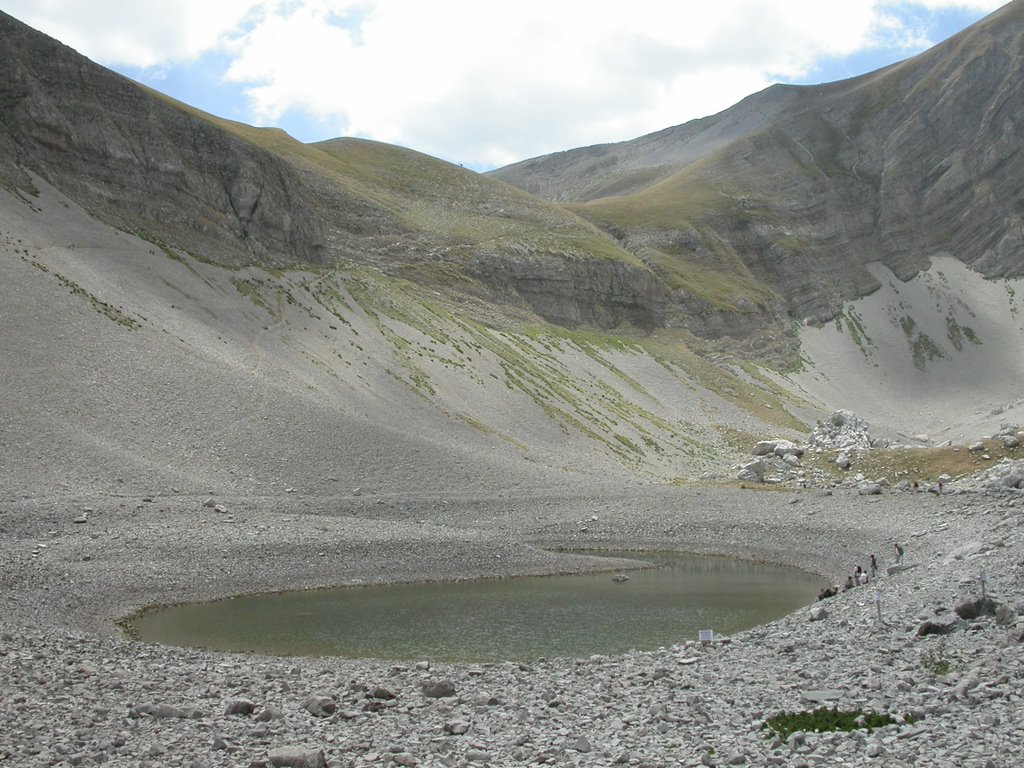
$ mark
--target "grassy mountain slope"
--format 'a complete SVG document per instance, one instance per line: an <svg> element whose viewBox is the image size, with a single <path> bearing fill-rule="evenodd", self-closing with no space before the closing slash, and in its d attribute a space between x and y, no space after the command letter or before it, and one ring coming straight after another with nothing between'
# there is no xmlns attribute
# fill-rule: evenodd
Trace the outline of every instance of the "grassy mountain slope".
<svg viewBox="0 0 1024 768"><path fill-rule="evenodd" d="M213 265L102 223L38 178L35 197L0 191L0 244L5 312L0 318L5 346L3 444L17 447L6 464L22 492L42 493L88 487L110 491L123 485L268 494L293 486L297 492L348 495L354 487L383 498L390 490L462 493L587 477L621 483L633 478L670 481L722 470L734 454L725 437L805 428L787 409L783 391L716 369L676 344L657 347L601 335L542 329L516 332L491 329L437 301L428 301L421 288L365 267L278 269Z"/></svg>
<svg viewBox="0 0 1024 768"><path fill-rule="evenodd" d="M970 319L986 303L981 288L960 297L942 343L930 292L904 286L898 318L879 329L860 324L853 346L825 337L828 327L797 330L790 314L822 304L853 313L842 297L892 280L910 287L908 270L923 254L865 268L866 252L842 266L816 255L825 242L841 254L858 242L852 213L834 220L837 201L871 219L847 192L867 175L838 149L835 161L785 165L811 145L805 133L826 118L782 118L793 105L819 96L799 88L759 114L717 119L710 134L684 133L690 160L622 195L562 207L494 179L397 147L347 138L305 146L284 133L213 118L97 67L56 43L0 15L0 52L11 65L0 79L0 326L5 417L0 424L9 494L62 495L83 492L224 491L261 497L290 491L385 516L392 493L514 495L542 486L598 487L721 476L765 434L799 437L824 410L872 403L887 430L909 429L916 419L904 412L908 391L923 399L915 431L927 431L950 401L942 386L921 387L918 372L939 373L967 389L971 369L994 372L983 396L1011 409L1020 371L999 352L1024 335ZM803 369L784 377L705 352L708 339L753 357L804 344ZM836 114L849 115L847 95L891 82L884 74L828 89ZM927 189L934 195L973 173L967 152ZM863 354L867 337L897 341L898 353ZM774 177L750 176L766 156L778 160ZM989 418L974 410L962 418L965 432ZM1009 182L993 171L987 189L1002 194ZM996 141L988 159L1016 167ZM906 176L881 174L880 190ZM910 162L901 151L888 164ZM876 389L850 387L858 378Z"/></svg>
<svg viewBox="0 0 1024 768"><path fill-rule="evenodd" d="M1020 276L1024 273L1020 139L1024 116L1024 85L1019 75L1024 65L1024 2L1016 0L957 36L912 59L865 76L822 86L774 86L715 116L629 142L577 150L523 162L494 175L563 202L610 233L700 308L689 312L691 326L709 333L707 317L727 311L717 324L740 336L750 330L749 314L779 298L777 309L760 318L781 327L789 317L826 321L847 301L877 290L880 284L865 265L880 260L904 280L927 266L932 255L950 254L989 277Z"/></svg>

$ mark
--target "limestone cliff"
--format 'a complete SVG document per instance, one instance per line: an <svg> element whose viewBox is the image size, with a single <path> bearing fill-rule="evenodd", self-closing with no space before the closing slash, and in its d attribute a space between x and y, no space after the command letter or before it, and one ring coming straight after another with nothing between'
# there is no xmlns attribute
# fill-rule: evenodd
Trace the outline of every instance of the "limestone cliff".
<svg viewBox="0 0 1024 768"><path fill-rule="evenodd" d="M226 265L366 267L407 280L490 319L638 330L677 328L741 352L766 356L776 349L794 360L794 320L829 318L846 301L879 287L866 265L880 261L901 278L912 276L936 254L949 253L992 278L1024 273L1024 156L1022 152L1024 0L1016 0L974 27L914 59L853 80L815 87L774 86L722 113L623 144L574 150L482 175L397 147L346 138L307 146L274 129L258 129L212 117L121 77L0 13L0 185L32 192L33 173L109 222L159 243Z"/></svg>
<svg viewBox="0 0 1024 768"><path fill-rule="evenodd" d="M185 246L215 260L237 261L250 259L319 261L322 257L322 236L317 218L302 204L304 192L296 174L288 164L195 114L94 63L4 14L0 14L0 57L5 63L0 85L0 168L11 184L29 184L23 172L28 169L120 223L143 228L159 227L184 239Z"/></svg>
<svg viewBox="0 0 1024 768"><path fill-rule="evenodd" d="M833 315L843 300L867 294L879 286L864 265L879 260L904 279L925 268L931 256L947 252L989 277L1024 275L1024 161L1021 142L1024 131L1024 2L1017 0L957 36L912 59L865 76L823 86L774 86L719 114L625 143L580 149L523 162L495 172L495 176L555 200L578 202L570 208L615 234L624 247L650 263L662 277L709 270L764 285L784 297L787 315L823 319ZM715 304L705 279L687 290L707 307ZM733 299L753 298L749 287L733 291Z"/></svg>

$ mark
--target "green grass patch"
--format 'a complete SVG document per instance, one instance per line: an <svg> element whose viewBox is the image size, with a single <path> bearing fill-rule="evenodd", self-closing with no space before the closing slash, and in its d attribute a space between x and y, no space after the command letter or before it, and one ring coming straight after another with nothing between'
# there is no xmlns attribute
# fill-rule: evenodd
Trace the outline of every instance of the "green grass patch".
<svg viewBox="0 0 1024 768"><path fill-rule="evenodd" d="M840 331L842 331L842 324L845 323L850 332L852 339L861 351L865 358L870 358L874 344L871 338L867 333L864 327L863 318L856 311L851 308L845 312L842 312L837 315L836 321Z"/></svg>
<svg viewBox="0 0 1024 768"><path fill-rule="evenodd" d="M852 469L869 477L885 477L893 481L904 480L925 485L935 484L941 475L947 474L954 479L986 469L1004 459L1024 459L1024 446L1007 449L1000 440L988 439L983 441L984 451L970 452L966 446L952 446L940 448L913 448L877 449L855 454ZM819 454L811 452L803 456L803 464L837 477L843 473L835 466L833 453L826 452Z"/></svg>
<svg viewBox="0 0 1024 768"><path fill-rule="evenodd" d="M920 370L925 370L927 363L945 357L942 351L932 339L926 333L918 333L911 343L912 355L914 366Z"/></svg>
<svg viewBox="0 0 1024 768"><path fill-rule="evenodd" d="M794 732L809 732L818 733L840 731L847 732L857 730L865 730L869 731L897 723L891 715L861 710L840 710L836 708L821 707L817 709L798 712L782 712L765 720L764 727L770 731L769 737L773 734L785 741Z"/></svg>
<svg viewBox="0 0 1024 768"><path fill-rule="evenodd" d="M749 314L761 310L777 299L775 294L764 281L755 277L735 252L724 252L728 247L720 240L720 250L712 265L704 264L692 255L682 253L672 254L655 248L645 249L644 254L651 259L661 277L672 290L680 290L706 303L716 310L744 314Z"/></svg>
<svg viewBox="0 0 1024 768"><path fill-rule="evenodd" d="M953 663L946 657L945 641L940 641L938 647L934 649L930 649L924 652L921 657L921 666L925 671L934 676L944 676L950 673L953 669Z"/></svg>
<svg viewBox="0 0 1024 768"><path fill-rule="evenodd" d="M122 309L100 299L80 286L76 283L62 274L54 272L54 277L63 285L68 288L71 294L87 300L96 311L129 330L139 330L142 326L139 322L125 313Z"/></svg>

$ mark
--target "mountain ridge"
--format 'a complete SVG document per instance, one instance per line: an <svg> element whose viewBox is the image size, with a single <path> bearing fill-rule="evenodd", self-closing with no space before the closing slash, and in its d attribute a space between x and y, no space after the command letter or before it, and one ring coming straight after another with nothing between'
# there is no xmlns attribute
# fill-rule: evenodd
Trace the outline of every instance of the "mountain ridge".
<svg viewBox="0 0 1024 768"><path fill-rule="evenodd" d="M761 269L770 287L785 300L788 315L820 322L831 318L843 301L865 295L879 286L862 264L880 259L904 279L924 268L930 255L949 250L989 277L1019 276L1024 268L1020 231L1021 207L1019 138L1023 121L1020 77L1024 4L1016 0L958 35L909 60L848 80L820 86L773 86L712 117L622 143L582 149L525 161L492 174L557 200L614 234L625 247L654 265L680 257L684 268L696 267L722 244L746 266L732 274ZM658 193L675 185L721 203L710 210L695 210ZM680 135L703 148L696 154L670 144ZM716 142L722 125L743 127ZM624 156L621 172L611 163L616 152Z"/></svg>
<svg viewBox="0 0 1024 768"><path fill-rule="evenodd" d="M7 311L0 318L5 360L0 379L11 418L0 424L3 445L23 446L9 466L22 487L44 496L58 466L63 485L108 491L131 479L151 487L228 488L272 494L289 487L333 495L338 481L385 495L438 486L473 495L538 483L683 483L702 477L721 479L764 433L797 440L826 412L885 393L876 430L906 443L917 430L938 432L951 400L938 388L914 388L929 372L964 385L974 368L994 371L979 397L1017 414L1019 369L1000 349L1024 336L1017 324L1024 287L1012 277L999 297L1006 333L971 319L993 295L984 285L949 298L945 317L927 304L940 282L922 290L913 267L938 263L946 252L913 251L904 261L865 251L844 268L833 255L817 263L809 243L850 249L856 225L869 228L879 209L844 202L859 218L832 221L830 214L859 181L841 152L831 166L799 130L817 137L827 119L782 125L757 113L746 122L718 121L720 131L745 134L637 193L560 206L503 182L406 149L353 138L303 145L282 132L218 119L113 75L7 17L0 17L0 50L15 63L0 83L0 286ZM892 299L877 325L859 320L856 297L883 288ZM782 87L745 103L788 103L817 98L812 90ZM777 178L749 180L747 174L769 155L788 159ZM928 404L913 422L897 407L906 391L920 391ZM855 83L834 86L834 121L863 106L843 100ZM958 419L965 432L990 426L994 404ZM832 317L848 336L827 338L830 326L797 319ZM891 70L858 81L866 88L889 82ZM806 154L801 142L817 151L816 162L792 163ZM864 375L885 360L884 380ZM1012 180L998 176L991 186L1012 189ZM814 216L787 226L794 211ZM750 360L775 362L775 373Z"/></svg>

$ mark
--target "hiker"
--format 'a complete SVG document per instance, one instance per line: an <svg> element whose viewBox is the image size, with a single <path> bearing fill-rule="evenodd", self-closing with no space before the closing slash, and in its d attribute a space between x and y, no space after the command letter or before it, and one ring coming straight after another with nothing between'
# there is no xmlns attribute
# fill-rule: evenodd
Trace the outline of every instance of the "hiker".
<svg viewBox="0 0 1024 768"><path fill-rule="evenodd" d="M860 565L857 565L854 572L853 577L855 587L856 585L861 585L861 578L863 571Z"/></svg>
<svg viewBox="0 0 1024 768"><path fill-rule="evenodd" d="M868 574L866 570L861 570L859 577L859 584L862 586L868 584L869 579Z"/></svg>
<svg viewBox="0 0 1024 768"><path fill-rule="evenodd" d="M898 543L894 543L894 547L896 554L896 558L895 562L898 564L902 562L902 559L904 555L904 550L902 546Z"/></svg>
<svg viewBox="0 0 1024 768"><path fill-rule="evenodd" d="M871 578L875 577L877 570L877 563L875 555L871 553L870 558L870 572Z"/></svg>
<svg viewBox="0 0 1024 768"><path fill-rule="evenodd" d="M854 587L853 576L848 576L846 582L843 587L843 592L848 591Z"/></svg>

